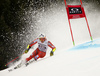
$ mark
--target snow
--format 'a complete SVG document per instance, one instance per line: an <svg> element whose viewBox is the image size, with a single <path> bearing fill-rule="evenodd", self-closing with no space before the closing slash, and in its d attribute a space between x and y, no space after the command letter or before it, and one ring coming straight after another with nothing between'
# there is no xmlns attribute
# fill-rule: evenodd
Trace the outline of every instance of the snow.
<svg viewBox="0 0 100 76"><path fill-rule="evenodd" d="M47 55L45 58L40 59L37 61L35 61L26 67L24 66L20 68L13 71L9 72L8 71L9 68L5 70L0 72L0 76L81 76L79 75L84 76L100 76L99 69L100 71L100 47L96 47L99 45L97 45L100 41L100 39L97 39L92 42L91 41L80 45L78 45L70 49L66 50L62 50L62 52L58 52L56 55L57 50L56 49L55 55L51 57ZM86 46L83 46L88 48L81 48L84 44ZM92 45L94 46L91 46Z"/></svg>
<svg viewBox="0 0 100 76"><path fill-rule="evenodd" d="M99 74L100 68L100 39L96 39L92 41L94 42L88 42L90 39L85 21L82 19L71 20L73 33L75 41L76 46L72 48L73 45L72 44L69 27L68 23L67 16L65 8L65 5L60 5L62 6L57 6L53 8L51 8L44 12L40 12L40 13L39 17L42 14L42 17L40 18L39 19L40 20L35 23L39 26L41 25L41 27L36 27L41 29L43 30L38 31L35 29L37 33L36 37L40 32L40 31L45 32L48 38L57 48L56 52L55 50L55 55L51 57L49 55L49 51L50 53L51 49L48 49L48 51L46 57L42 59L40 59L34 62L26 67L24 66L11 72L8 72L8 69L12 68L13 66L5 70L1 71L0 72L0 76L100 76L100 72ZM87 17L89 22L91 31L93 38L100 38L99 36L100 36L99 30L100 18L96 18L99 14L100 13L93 11L92 14L90 10L90 13L85 7ZM33 51L33 49L31 49L28 54L24 55L23 55L22 59L24 59L30 55ZM34 32L29 29L28 29L32 36L29 41L32 41L33 39ZM38 18L37 16L35 16L37 19L38 20ZM89 7L90 9L92 8L90 7ZM89 6L84 6L87 7ZM91 5L90 3L89 5ZM94 14L96 15L93 15ZM93 17L94 16L96 17ZM94 18L91 18L92 17ZM28 26L29 28L29 25Z"/></svg>

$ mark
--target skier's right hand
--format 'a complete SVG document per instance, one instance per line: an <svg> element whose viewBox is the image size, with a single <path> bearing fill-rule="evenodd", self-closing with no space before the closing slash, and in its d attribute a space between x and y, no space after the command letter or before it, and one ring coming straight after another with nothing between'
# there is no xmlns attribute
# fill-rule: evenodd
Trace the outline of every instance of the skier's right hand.
<svg viewBox="0 0 100 76"><path fill-rule="evenodd" d="M27 50L25 50L25 53L28 53L29 49L31 48L29 44L27 47Z"/></svg>
<svg viewBox="0 0 100 76"><path fill-rule="evenodd" d="M28 53L28 50L25 50L25 53Z"/></svg>

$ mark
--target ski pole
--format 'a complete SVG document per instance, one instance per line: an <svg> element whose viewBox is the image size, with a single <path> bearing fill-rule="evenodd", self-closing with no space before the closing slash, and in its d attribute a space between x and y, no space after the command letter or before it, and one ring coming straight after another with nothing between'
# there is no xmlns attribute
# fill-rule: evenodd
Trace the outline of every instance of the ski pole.
<svg viewBox="0 0 100 76"><path fill-rule="evenodd" d="M26 53L24 53L22 54L11 61L4 66L6 66L17 59L24 54Z"/></svg>

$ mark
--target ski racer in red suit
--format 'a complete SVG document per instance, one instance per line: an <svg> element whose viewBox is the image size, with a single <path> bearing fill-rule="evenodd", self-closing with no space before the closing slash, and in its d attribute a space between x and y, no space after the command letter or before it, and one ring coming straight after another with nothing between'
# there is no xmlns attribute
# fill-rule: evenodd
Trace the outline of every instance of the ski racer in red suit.
<svg viewBox="0 0 100 76"><path fill-rule="evenodd" d="M42 34L38 37L40 38L38 38L33 41L28 45L27 50L25 50L25 53L27 53L31 47L37 43L38 43L38 47L37 48L32 54L33 55L30 55L27 59L26 57L26 62L32 59L33 58L36 60L40 58L43 58L46 54L46 53L48 46L53 50L50 52L50 56L53 56L54 52L55 52L56 48L51 42L47 40L45 36Z"/></svg>

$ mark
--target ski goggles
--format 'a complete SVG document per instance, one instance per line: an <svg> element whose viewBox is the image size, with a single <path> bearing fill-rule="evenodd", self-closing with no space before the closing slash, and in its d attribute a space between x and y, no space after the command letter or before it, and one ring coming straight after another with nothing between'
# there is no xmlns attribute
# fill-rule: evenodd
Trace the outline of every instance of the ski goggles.
<svg viewBox="0 0 100 76"><path fill-rule="evenodd" d="M43 38L39 38L41 42L43 42L47 39L44 37Z"/></svg>

